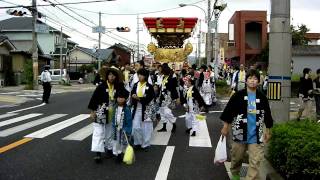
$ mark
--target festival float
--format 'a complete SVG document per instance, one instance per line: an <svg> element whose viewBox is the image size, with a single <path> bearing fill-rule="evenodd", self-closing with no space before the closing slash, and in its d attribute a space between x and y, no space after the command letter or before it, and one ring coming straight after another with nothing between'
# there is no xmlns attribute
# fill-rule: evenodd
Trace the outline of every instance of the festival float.
<svg viewBox="0 0 320 180"><path fill-rule="evenodd" d="M183 62L187 62L187 58L190 53L192 53L193 49L191 42L186 42L187 39L191 37L194 28L197 22L198 18L192 18L170 17L161 17L156 18L152 17L145 17L143 19L146 26L151 36L157 41L156 43L152 42L148 45L148 51L153 55L156 62L174 64L176 65L179 64L181 65Z"/></svg>

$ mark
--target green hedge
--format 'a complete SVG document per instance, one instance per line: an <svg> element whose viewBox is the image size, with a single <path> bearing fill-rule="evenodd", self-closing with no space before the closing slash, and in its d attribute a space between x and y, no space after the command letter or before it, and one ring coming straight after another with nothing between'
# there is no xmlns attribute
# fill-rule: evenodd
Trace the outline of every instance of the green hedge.
<svg viewBox="0 0 320 180"><path fill-rule="evenodd" d="M299 122L293 121L282 124L277 124L272 130L272 138L268 150L268 154L267 156L270 161L275 169L286 178L294 180L296 179L302 180L306 179L311 180L320 179L320 124L312 121L307 120Z"/></svg>
<svg viewBox="0 0 320 180"><path fill-rule="evenodd" d="M217 80L215 86L216 84L216 92L219 97L229 96L230 92L230 87L225 80Z"/></svg>
<svg viewBox="0 0 320 180"><path fill-rule="evenodd" d="M28 90L32 90L33 88L33 63L31 59L29 59L25 61L24 68L23 76L25 77L25 81L24 79L26 86L25 84L25 89Z"/></svg>

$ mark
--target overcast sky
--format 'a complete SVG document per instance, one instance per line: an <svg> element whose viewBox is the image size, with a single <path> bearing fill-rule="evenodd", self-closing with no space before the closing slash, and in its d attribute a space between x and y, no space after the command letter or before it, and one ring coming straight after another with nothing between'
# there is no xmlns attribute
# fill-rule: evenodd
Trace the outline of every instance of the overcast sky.
<svg viewBox="0 0 320 180"><path fill-rule="evenodd" d="M132 14L158 11L168 9L173 9L164 12L145 14L141 14L138 18L149 17L197 17L203 20L205 16L203 11L195 7L191 6L182 8L178 8L178 3L191 3L200 2L196 4L206 10L207 8L207 1L198 2L201 0L115 0L117 1L107 2L76 5L69 5L67 6L96 12L100 11L106 14L102 14L102 24L108 28L114 28L118 26L127 26L131 28L131 32L127 33L120 33L113 30L111 36L123 41L115 40L103 34L102 41L109 44L112 44L120 42L126 45L133 44L137 41L137 35L136 31L137 27L137 15L107 15L110 14ZM291 0L291 22L293 25L306 24L310 31L311 32L320 32L320 25L313 19L320 17L320 0ZM270 0L223 0L229 5L222 13L219 22L219 32L227 32L228 28L228 21L235 11L244 10L266 10L269 18L270 12ZM38 9L51 18L63 24L82 32L86 35L97 39L98 34L94 34L90 28L66 15L56 7L42 7ZM63 28L66 33L71 36L71 40L76 42L85 47L91 48L98 44L97 42L85 36L66 28ZM89 20L98 24L98 14L75 9L73 10ZM140 33L140 43L147 45L151 40L150 36L145 28L143 24L140 24L142 30ZM67 9L60 7L71 15L91 26L95 26L93 24L75 14ZM5 0L5 1L17 4L30 5L32 0ZM0 19L11 17L6 15L4 9L0 9ZM59 2L74 2L83 1L85 0L56 0ZM60 25L54 24L47 20L48 24L60 30ZM0 6L10 6L10 4L0 1ZM38 4L48 4L42 0L37 0ZM117 35L126 38L125 40L115 36ZM102 48L109 47L102 43ZM190 38L190 42L195 42L196 41ZM143 23L143 21L139 19L139 23ZM202 31L207 31L203 27ZM52 0L51 1L56 3L55 0ZM202 27L206 26L202 23Z"/></svg>

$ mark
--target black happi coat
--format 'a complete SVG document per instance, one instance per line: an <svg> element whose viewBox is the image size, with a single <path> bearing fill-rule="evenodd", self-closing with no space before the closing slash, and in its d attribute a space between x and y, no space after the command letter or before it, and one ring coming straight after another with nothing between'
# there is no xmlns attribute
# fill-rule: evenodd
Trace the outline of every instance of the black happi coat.
<svg viewBox="0 0 320 180"><path fill-rule="evenodd" d="M108 123L108 113L109 99L108 85L106 81L103 81L102 83L98 85L93 94L88 105L88 109L92 110L93 111L102 111L106 118L106 123ZM118 84L114 84L114 93L121 88L125 88L124 87L122 83L116 83ZM105 105L105 107L101 107L104 103ZM101 108L104 108L104 110L99 109Z"/></svg>
<svg viewBox="0 0 320 180"><path fill-rule="evenodd" d="M144 96L145 97L140 97L140 101L136 100L131 97L132 101L133 108L132 119L134 118L136 111L138 103L139 101L142 105L142 121L144 121L145 117L146 108L154 98L155 96L155 95L154 91L153 86L148 83L146 83L145 91ZM135 83L131 92L131 95L136 94L137 94L138 82L136 83Z"/></svg>
<svg viewBox="0 0 320 180"><path fill-rule="evenodd" d="M220 117L221 120L228 123L233 125L232 126L233 140L237 142L247 142L247 114L248 96L247 89L244 89L237 92L232 96ZM256 127L257 143L259 144L263 142L259 141L263 138L263 125L265 124L266 128L271 128L273 125L273 120L267 97L261 92L258 89L256 92L256 111L257 109L256 118Z"/></svg>
<svg viewBox="0 0 320 180"><path fill-rule="evenodd" d="M165 84L165 88L164 86L163 88L161 83L160 92L160 107L162 103L162 102L166 100L165 97L166 94L167 96L169 92L170 93L171 99L174 100L178 98L179 98L178 92L177 89L177 79L175 78L171 75L169 75L168 80L169 81ZM164 80L164 77L163 78Z"/></svg>
<svg viewBox="0 0 320 180"><path fill-rule="evenodd" d="M205 105L205 103L197 88L194 85L192 88L192 95L193 103L196 104L197 102L197 106L200 107L204 107ZM187 104L187 89L184 93L183 97L181 99L181 103L183 104Z"/></svg>

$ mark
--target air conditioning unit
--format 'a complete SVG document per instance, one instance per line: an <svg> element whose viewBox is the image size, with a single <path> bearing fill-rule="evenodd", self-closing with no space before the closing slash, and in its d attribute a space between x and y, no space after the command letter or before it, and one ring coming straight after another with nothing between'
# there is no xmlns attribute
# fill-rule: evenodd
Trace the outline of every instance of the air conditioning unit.
<svg viewBox="0 0 320 180"><path fill-rule="evenodd" d="M235 47L235 42L233 41L228 41L227 44L228 47Z"/></svg>

